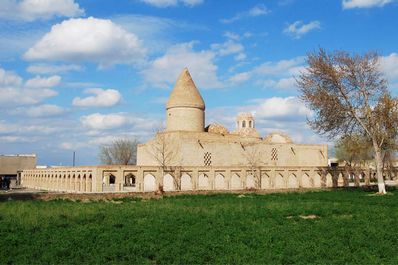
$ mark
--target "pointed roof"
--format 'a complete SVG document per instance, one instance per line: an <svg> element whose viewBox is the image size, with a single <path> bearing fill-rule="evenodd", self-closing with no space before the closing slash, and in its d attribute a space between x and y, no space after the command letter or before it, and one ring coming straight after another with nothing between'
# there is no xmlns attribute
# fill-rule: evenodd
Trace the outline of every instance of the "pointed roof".
<svg viewBox="0 0 398 265"><path fill-rule="evenodd" d="M166 106L167 109L174 107L190 107L199 108L203 110L205 109L205 104L201 95L193 81L191 76L187 68L184 68L177 81L170 96Z"/></svg>

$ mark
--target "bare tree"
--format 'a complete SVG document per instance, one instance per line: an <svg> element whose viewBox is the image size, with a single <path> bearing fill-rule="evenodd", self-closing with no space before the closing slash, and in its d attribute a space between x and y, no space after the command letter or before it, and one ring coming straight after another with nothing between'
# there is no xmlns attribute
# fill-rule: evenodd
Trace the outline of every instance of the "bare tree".
<svg viewBox="0 0 398 265"><path fill-rule="evenodd" d="M135 139L117 139L107 145L100 146L99 159L102 164L113 165L111 164L126 165L135 165L137 156L137 149L138 141Z"/></svg>
<svg viewBox="0 0 398 265"><path fill-rule="evenodd" d="M364 166L366 162L373 158L373 149L372 144L366 137L356 134L351 135L346 135L336 141L335 145L336 155L339 161L345 161L348 165L348 166L352 168L356 168Z"/></svg>
<svg viewBox="0 0 398 265"><path fill-rule="evenodd" d="M243 153L250 170L251 174L254 178L255 180L255 184L256 188L260 189L261 187L261 176L259 168L262 162L260 150L259 151L258 145L252 145L254 144L250 145L242 145L243 149L244 147L244 151Z"/></svg>
<svg viewBox="0 0 398 265"><path fill-rule="evenodd" d="M177 153L175 152L176 144L170 138L167 134L161 132L157 132L155 138L152 142L150 146L150 153L155 160L161 168L161 172L162 178L165 172L170 172L173 178L174 184L177 190L180 190L180 181L181 177L180 171L180 167L176 166L172 166L173 161L175 161Z"/></svg>
<svg viewBox="0 0 398 265"><path fill-rule="evenodd" d="M375 53L367 53L363 55L351 55L343 51L339 51L328 54L325 50L319 48L319 51L308 54L307 60L308 66L301 74L296 81L301 93L301 98L314 113L313 117L309 122L310 126L317 132L332 138L345 135L358 134L366 136L372 144L374 151L379 193L385 194L386 192L383 176L383 169L382 148L388 141L395 140L397 136L398 114L397 100L391 96L387 88L387 82L380 70L379 63L379 56Z"/></svg>

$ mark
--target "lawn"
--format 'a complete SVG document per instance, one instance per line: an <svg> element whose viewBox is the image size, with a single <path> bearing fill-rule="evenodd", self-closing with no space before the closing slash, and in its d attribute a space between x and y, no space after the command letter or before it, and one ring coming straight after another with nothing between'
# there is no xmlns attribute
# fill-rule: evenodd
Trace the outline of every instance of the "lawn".
<svg viewBox="0 0 398 265"><path fill-rule="evenodd" d="M354 190L320 191L319 192L272 194L243 194L185 195L150 200L126 199L117 201L77 202L59 200L53 201L12 201L0 203L0 264L198 264L265 264L326 264L398 264L398 192L394 191L385 196L374 196L369 192Z"/></svg>

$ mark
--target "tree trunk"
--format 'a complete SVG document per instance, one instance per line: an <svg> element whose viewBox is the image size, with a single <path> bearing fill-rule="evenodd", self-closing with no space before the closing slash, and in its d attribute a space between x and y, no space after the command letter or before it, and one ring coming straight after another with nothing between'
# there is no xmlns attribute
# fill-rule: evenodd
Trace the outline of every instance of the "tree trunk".
<svg viewBox="0 0 398 265"><path fill-rule="evenodd" d="M384 183L383 172L383 161L382 157L381 150L376 141L373 141L373 144L375 152L376 173L378 184L378 188L379 194L386 194L385 181Z"/></svg>

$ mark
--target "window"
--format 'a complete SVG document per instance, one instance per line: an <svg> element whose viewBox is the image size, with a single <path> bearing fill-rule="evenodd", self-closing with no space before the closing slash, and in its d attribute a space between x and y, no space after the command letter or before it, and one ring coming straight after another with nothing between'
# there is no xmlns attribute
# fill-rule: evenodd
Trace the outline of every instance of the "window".
<svg viewBox="0 0 398 265"><path fill-rule="evenodd" d="M271 153L271 160L273 161L277 161L278 159L278 153L276 148L272 148Z"/></svg>
<svg viewBox="0 0 398 265"><path fill-rule="evenodd" d="M204 154L204 165L207 166L211 166L211 153L207 152Z"/></svg>
<svg viewBox="0 0 398 265"><path fill-rule="evenodd" d="M246 121L242 121L242 128L245 128L246 126Z"/></svg>
<svg viewBox="0 0 398 265"><path fill-rule="evenodd" d="M252 128L252 121L249 121L249 127Z"/></svg>
<svg viewBox="0 0 398 265"><path fill-rule="evenodd" d="M110 175L109 178L109 184L115 184L115 181L116 179L114 175Z"/></svg>

